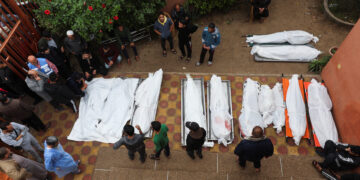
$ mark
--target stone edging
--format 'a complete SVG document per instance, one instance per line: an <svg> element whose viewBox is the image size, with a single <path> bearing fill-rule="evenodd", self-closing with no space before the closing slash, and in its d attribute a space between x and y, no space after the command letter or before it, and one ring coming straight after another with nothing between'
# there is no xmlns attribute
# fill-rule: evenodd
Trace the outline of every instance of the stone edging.
<svg viewBox="0 0 360 180"><path fill-rule="evenodd" d="M333 19L337 22L343 24L350 26L354 26L355 24L348 22L345 21L339 18L338 18L335 16L333 14L328 7L328 0L324 0L323 2L324 8L327 14Z"/></svg>

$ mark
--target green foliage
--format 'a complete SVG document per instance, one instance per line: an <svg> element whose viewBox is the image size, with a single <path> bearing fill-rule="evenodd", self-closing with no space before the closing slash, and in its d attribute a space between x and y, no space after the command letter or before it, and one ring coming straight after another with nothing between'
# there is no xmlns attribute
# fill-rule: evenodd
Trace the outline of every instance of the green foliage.
<svg viewBox="0 0 360 180"><path fill-rule="evenodd" d="M185 5L189 11L189 12L192 16L196 16L203 15L210 13L211 11L215 9L222 10L226 10L232 7L233 4L237 2L237 0L187 0L186 4Z"/></svg>
<svg viewBox="0 0 360 180"><path fill-rule="evenodd" d="M33 0L40 7L34 11L40 26L54 33L61 35L65 34L66 30L71 29L87 40L92 39L92 34L97 40L101 39L105 32L109 32L114 28L114 24L118 24L120 23L132 29L138 28L154 22L156 18L158 10L162 8L165 4L165 0L88 0ZM46 9L50 11L50 14L45 14ZM90 5L93 9L90 10Z"/></svg>
<svg viewBox="0 0 360 180"><path fill-rule="evenodd" d="M324 56L319 59L315 59L314 61L310 62L309 67L309 71L311 72L320 73L322 70L326 65L328 63L332 56L328 55L326 56Z"/></svg>

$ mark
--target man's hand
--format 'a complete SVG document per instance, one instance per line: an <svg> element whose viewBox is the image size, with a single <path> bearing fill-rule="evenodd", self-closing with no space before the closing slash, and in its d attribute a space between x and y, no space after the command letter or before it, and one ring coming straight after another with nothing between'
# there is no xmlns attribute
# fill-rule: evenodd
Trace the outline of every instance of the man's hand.
<svg viewBox="0 0 360 180"><path fill-rule="evenodd" d="M84 83L81 89L83 92L87 87L88 85L85 83Z"/></svg>
<svg viewBox="0 0 360 180"><path fill-rule="evenodd" d="M93 70L92 74L95 75L96 75L96 70L97 69Z"/></svg>
<svg viewBox="0 0 360 180"><path fill-rule="evenodd" d="M132 46L135 46L134 42L132 42L131 41L130 46L134 47Z"/></svg>
<svg viewBox="0 0 360 180"><path fill-rule="evenodd" d="M142 134L143 134L143 133L139 125L136 125L135 128L138 129L139 133Z"/></svg>
<svg viewBox="0 0 360 180"><path fill-rule="evenodd" d="M259 8L260 15L261 14L262 14L265 8Z"/></svg>
<svg viewBox="0 0 360 180"><path fill-rule="evenodd" d="M113 65L113 61L110 61L108 65L111 66Z"/></svg>
<svg viewBox="0 0 360 180"><path fill-rule="evenodd" d="M65 51L63 46L62 45L60 49L63 54L64 52Z"/></svg>
<svg viewBox="0 0 360 180"><path fill-rule="evenodd" d="M24 136L22 134L20 135L16 138L16 141L18 141Z"/></svg>
<svg viewBox="0 0 360 180"><path fill-rule="evenodd" d="M125 49L125 45L121 45L121 49L124 50Z"/></svg>
<svg viewBox="0 0 360 180"><path fill-rule="evenodd" d="M70 52L74 55L75 55L75 52Z"/></svg>
<svg viewBox="0 0 360 180"><path fill-rule="evenodd" d="M345 151L350 152L351 152L351 148L349 147L345 149Z"/></svg>
<svg viewBox="0 0 360 180"><path fill-rule="evenodd" d="M90 77L90 74L87 72L85 72L85 77L88 78Z"/></svg>

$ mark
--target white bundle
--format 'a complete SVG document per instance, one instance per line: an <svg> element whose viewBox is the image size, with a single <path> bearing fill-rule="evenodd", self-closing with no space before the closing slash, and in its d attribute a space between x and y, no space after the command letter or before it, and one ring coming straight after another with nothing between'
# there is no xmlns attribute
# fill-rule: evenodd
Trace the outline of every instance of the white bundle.
<svg viewBox="0 0 360 180"><path fill-rule="evenodd" d="M206 118L204 112L202 99L201 94L201 89L198 88L195 83L192 77L188 74L186 74L187 80L185 86L186 84L185 91L185 99L184 97L185 105L185 120L184 124L186 124L186 122L194 122L198 123L200 127L206 129ZM185 128L185 138L189 132L189 128Z"/></svg>
<svg viewBox="0 0 360 180"><path fill-rule="evenodd" d="M319 39L315 36L314 35L304 31L300 30L295 30L293 31L286 31L274 33L266 35L256 35L249 37L247 37L246 42L249 43L255 43L259 44L270 43L285 43L287 42L291 44L306 44L311 42L312 41L315 43L319 41Z"/></svg>
<svg viewBox="0 0 360 180"><path fill-rule="evenodd" d="M259 110L262 115L263 121L265 124L267 126L273 123L273 112L275 111L276 105L275 107L275 102L273 92L268 85L261 85L258 101L259 105Z"/></svg>
<svg viewBox="0 0 360 180"><path fill-rule="evenodd" d="M337 131L331 112L332 107L332 103L327 91L326 87L317 82L315 79L312 79L310 84L308 88L308 99L309 113L311 121L313 128L321 146L324 148L325 143L328 139L338 143L338 135Z"/></svg>
<svg viewBox="0 0 360 180"><path fill-rule="evenodd" d="M282 128L285 124L285 108L283 94L282 84L280 83L276 83L272 90L273 91L275 107L275 110L273 114L274 118L273 120L274 128L276 128L277 133L280 133L282 130Z"/></svg>
<svg viewBox="0 0 360 180"><path fill-rule="evenodd" d="M231 121L232 117L229 113L229 110L228 97L225 91L224 90L224 86L222 82L220 77L213 75L210 81L211 94L210 99L210 105L211 117L212 131L215 136L218 140L219 144L221 143L226 146L227 146L227 142L226 140L230 138L231 128Z"/></svg>
<svg viewBox="0 0 360 180"><path fill-rule="evenodd" d="M155 74L151 73L149 73L149 77L144 80L137 89L136 91L135 98L135 104L137 108L133 117L133 120L132 125L137 126L135 125L139 125L144 134L145 134L150 130L151 122L155 120L156 113L161 86L163 73L162 69L157 70ZM139 133L137 129L135 127L135 133Z"/></svg>
<svg viewBox="0 0 360 180"><path fill-rule="evenodd" d="M264 46L258 45L256 45L252 47L251 53L252 55L256 54L261 57L271 59L282 61L289 61L304 62L308 62L317 58L317 56L322 52L314 48L304 45L299 45L295 46L289 45L269 46L265 45Z"/></svg>
<svg viewBox="0 0 360 180"><path fill-rule="evenodd" d="M286 97L286 104L288 112L290 128L296 145L299 145L300 141L302 137L305 133L307 124L306 119L306 114L305 105L299 85L298 79L298 75L294 74L292 77L289 81L289 86Z"/></svg>
<svg viewBox="0 0 360 180"><path fill-rule="evenodd" d="M252 131L254 127L259 126L262 128L266 127L266 126L263 121L261 115L259 111L258 101L259 89L259 83L250 79L251 78L247 78L247 79L244 86L243 93L242 109L239 118L239 122L242 133L246 136L250 136L252 135Z"/></svg>

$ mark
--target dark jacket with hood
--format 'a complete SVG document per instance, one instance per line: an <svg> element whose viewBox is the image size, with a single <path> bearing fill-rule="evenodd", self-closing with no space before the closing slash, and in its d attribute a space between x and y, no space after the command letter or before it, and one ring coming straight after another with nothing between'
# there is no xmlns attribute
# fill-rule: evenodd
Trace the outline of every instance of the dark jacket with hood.
<svg viewBox="0 0 360 180"><path fill-rule="evenodd" d="M273 155L274 149L273 145L270 139L264 137L262 138L250 138L242 140L237 146L234 152L237 156L241 157L249 161L259 161L264 157L269 157Z"/></svg>

